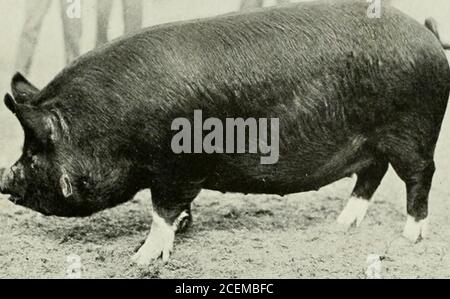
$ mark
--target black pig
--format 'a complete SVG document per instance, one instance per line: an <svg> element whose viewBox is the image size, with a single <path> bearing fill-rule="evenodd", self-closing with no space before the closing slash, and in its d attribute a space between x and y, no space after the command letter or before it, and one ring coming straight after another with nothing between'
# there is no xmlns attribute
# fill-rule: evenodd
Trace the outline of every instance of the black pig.
<svg viewBox="0 0 450 299"><path fill-rule="evenodd" d="M6 95L5 104L18 118L25 132L25 139L22 158L3 176L1 188L16 203L48 215L69 216L87 216L130 200L141 189L151 188L154 214L150 236L134 258L135 263L145 265L162 256L167 261L171 252L176 231L190 222L190 205L202 188L228 192L284 194L314 190L356 173L358 179L350 201L337 221L347 227L362 221L371 198L391 164L407 187L407 222L404 235L414 242L424 236L428 209L428 196L435 167L433 158L450 91L450 69L442 46L432 25L427 28L394 8L384 7L381 19L368 19L366 3L346 2L335 4L318 2L300 4L208 19L157 26L118 40L80 58L64 70L44 90L38 90L19 74L12 79L12 95ZM171 147L173 119L182 117L192 121L194 110L201 110L205 118L279 118L279 162L271 165L260 165L260 156L252 154L175 154Z"/></svg>

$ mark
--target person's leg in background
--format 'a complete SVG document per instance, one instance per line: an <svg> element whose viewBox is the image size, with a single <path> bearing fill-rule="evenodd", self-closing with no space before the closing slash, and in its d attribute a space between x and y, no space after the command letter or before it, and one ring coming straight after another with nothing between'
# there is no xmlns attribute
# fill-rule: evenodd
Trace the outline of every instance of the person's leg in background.
<svg viewBox="0 0 450 299"><path fill-rule="evenodd" d="M97 0L97 28L96 47L98 47L108 42L108 30L111 14L113 2L113 0Z"/></svg>
<svg viewBox="0 0 450 299"><path fill-rule="evenodd" d="M28 74L30 70L34 54L43 20L49 9L52 0L25 0L25 21L20 38L15 67L17 71Z"/></svg>
<svg viewBox="0 0 450 299"><path fill-rule="evenodd" d="M61 0L60 6L61 10L61 16L63 24L63 32L65 47L65 54L66 64L68 64L78 57L80 54L80 42L82 31L82 27L81 18L70 16L68 12L68 5L72 4L66 0Z"/></svg>
<svg viewBox="0 0 450 299"><path fill-rule="evenodd" d="M292 2L289 0L277 0L277 5L284 5Z"/></svg>
<svg viewBox="0 0 450 299"><path fill-rule="evenodd" d="M246 11L251 10L257 8L259 8L263 7L264 3L264 1L262 0L242 0L240 10L242 11Z"/></svg>
<svg viewBox="0 0 450 299"><path fill-rule="evenodd" d="M143 24L143 0L122 0L123 6L124 28L124 33L126 34L137 31L141 29Z"/></svg>

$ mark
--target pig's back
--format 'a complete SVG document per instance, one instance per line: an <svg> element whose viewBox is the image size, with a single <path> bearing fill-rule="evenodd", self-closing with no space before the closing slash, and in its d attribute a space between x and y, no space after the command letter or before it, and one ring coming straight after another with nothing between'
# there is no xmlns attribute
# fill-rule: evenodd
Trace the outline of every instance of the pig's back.
<svg viewBox="0 0 450 299"><path fill-rule="evenodd" d="M422 25L393 8L384 7L381 19L368 19L367 14L367 3L346 3L330 4L324 3L300 3L281 8L260 10L244 15L239 14L209 19L164 25L148 29L134 36L120 40L91 56L103 58L95 60L87 59L85 64L104 69L105 77L120 78L130 84L145 80L147 91L152 100L176 105L181 101L205 103L205 99L213 98L215 105L222 101L228 102L239 101L241 106L258 104L265 106L293 105L297 102L319 97L324 101L351 99L370 96L384 98L388 92L392 101L397 96L404 97L418 85L427 86L429 82L446 85L449 78L442 78L442 74L448 71L447 60L437 39Z"/></svg>
<svg viewBox="0 0 450 299"><path fill-rule="evenodd" d="M298 3L275 9L263 9L247 14L238 14L208 19L156 26L130 37L126 37L82 57L64 71L51 83L49 87L62 86L67 89L68 81L85 83L83 79L98 88L106 86L107 91L131 100L142 96L155 103L178 106L182 100L198 106L213 101L215 106L221 106L238 101L242 111L233 110L233 113L253 112L247 109L256 105L262 108L310 105L314 102L332 104L335 100L342 104L370 96L374 98L404 98L419 85L428 86L430 82L444 87L448 86L448 77L443 78L442 74L448 74L448 64L444 53L437 39L422 25L393 8L385 7L381 19L371 19L367 17L367 3L350 1L342 3L330 4L326 2ZM131 92L132 87L138 85L141 93Z"/></svg>

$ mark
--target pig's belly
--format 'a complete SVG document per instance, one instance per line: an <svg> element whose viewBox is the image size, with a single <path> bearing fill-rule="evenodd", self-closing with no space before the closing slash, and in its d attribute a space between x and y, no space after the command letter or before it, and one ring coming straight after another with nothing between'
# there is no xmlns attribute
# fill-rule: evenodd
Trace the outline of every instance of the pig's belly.
<svg viewBox="0 0 450 299"><path fill-rule="evenodd" d="M254 157L236 156L225 159L215 167L214 171L210 173L203 185L205 189L213 190L223 192L251 194L273 194L282 195L317 190L341 179L352 175L367 167L374 162L374 157L368 152L359 151L344 156L342 152L335 153L324 160L309 161L305 162L305 159L297 159L292 156L285 159L282 158L277 164L271 165L263 165L259 164L259 157Z"/></svg>

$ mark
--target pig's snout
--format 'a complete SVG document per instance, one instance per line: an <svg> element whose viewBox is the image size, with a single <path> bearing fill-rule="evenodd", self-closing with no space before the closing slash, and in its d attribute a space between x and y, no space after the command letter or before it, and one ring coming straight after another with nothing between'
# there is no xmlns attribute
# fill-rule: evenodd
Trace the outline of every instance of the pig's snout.
<svg viewBox="0 0 450 299"><path fill-rule="evenodd" d="M14 166L10 169L0 168L0 193L7 194L11 194L11 188L13 185L15 178L17 170L17 167Z"/></svg>
<svg viewBox="0 0 450 299"><path fill-rule="evenodd" d="M6 172L7 172L5 168L0 168L0 193L3 193L6 188L5 176Z"/></svg>

